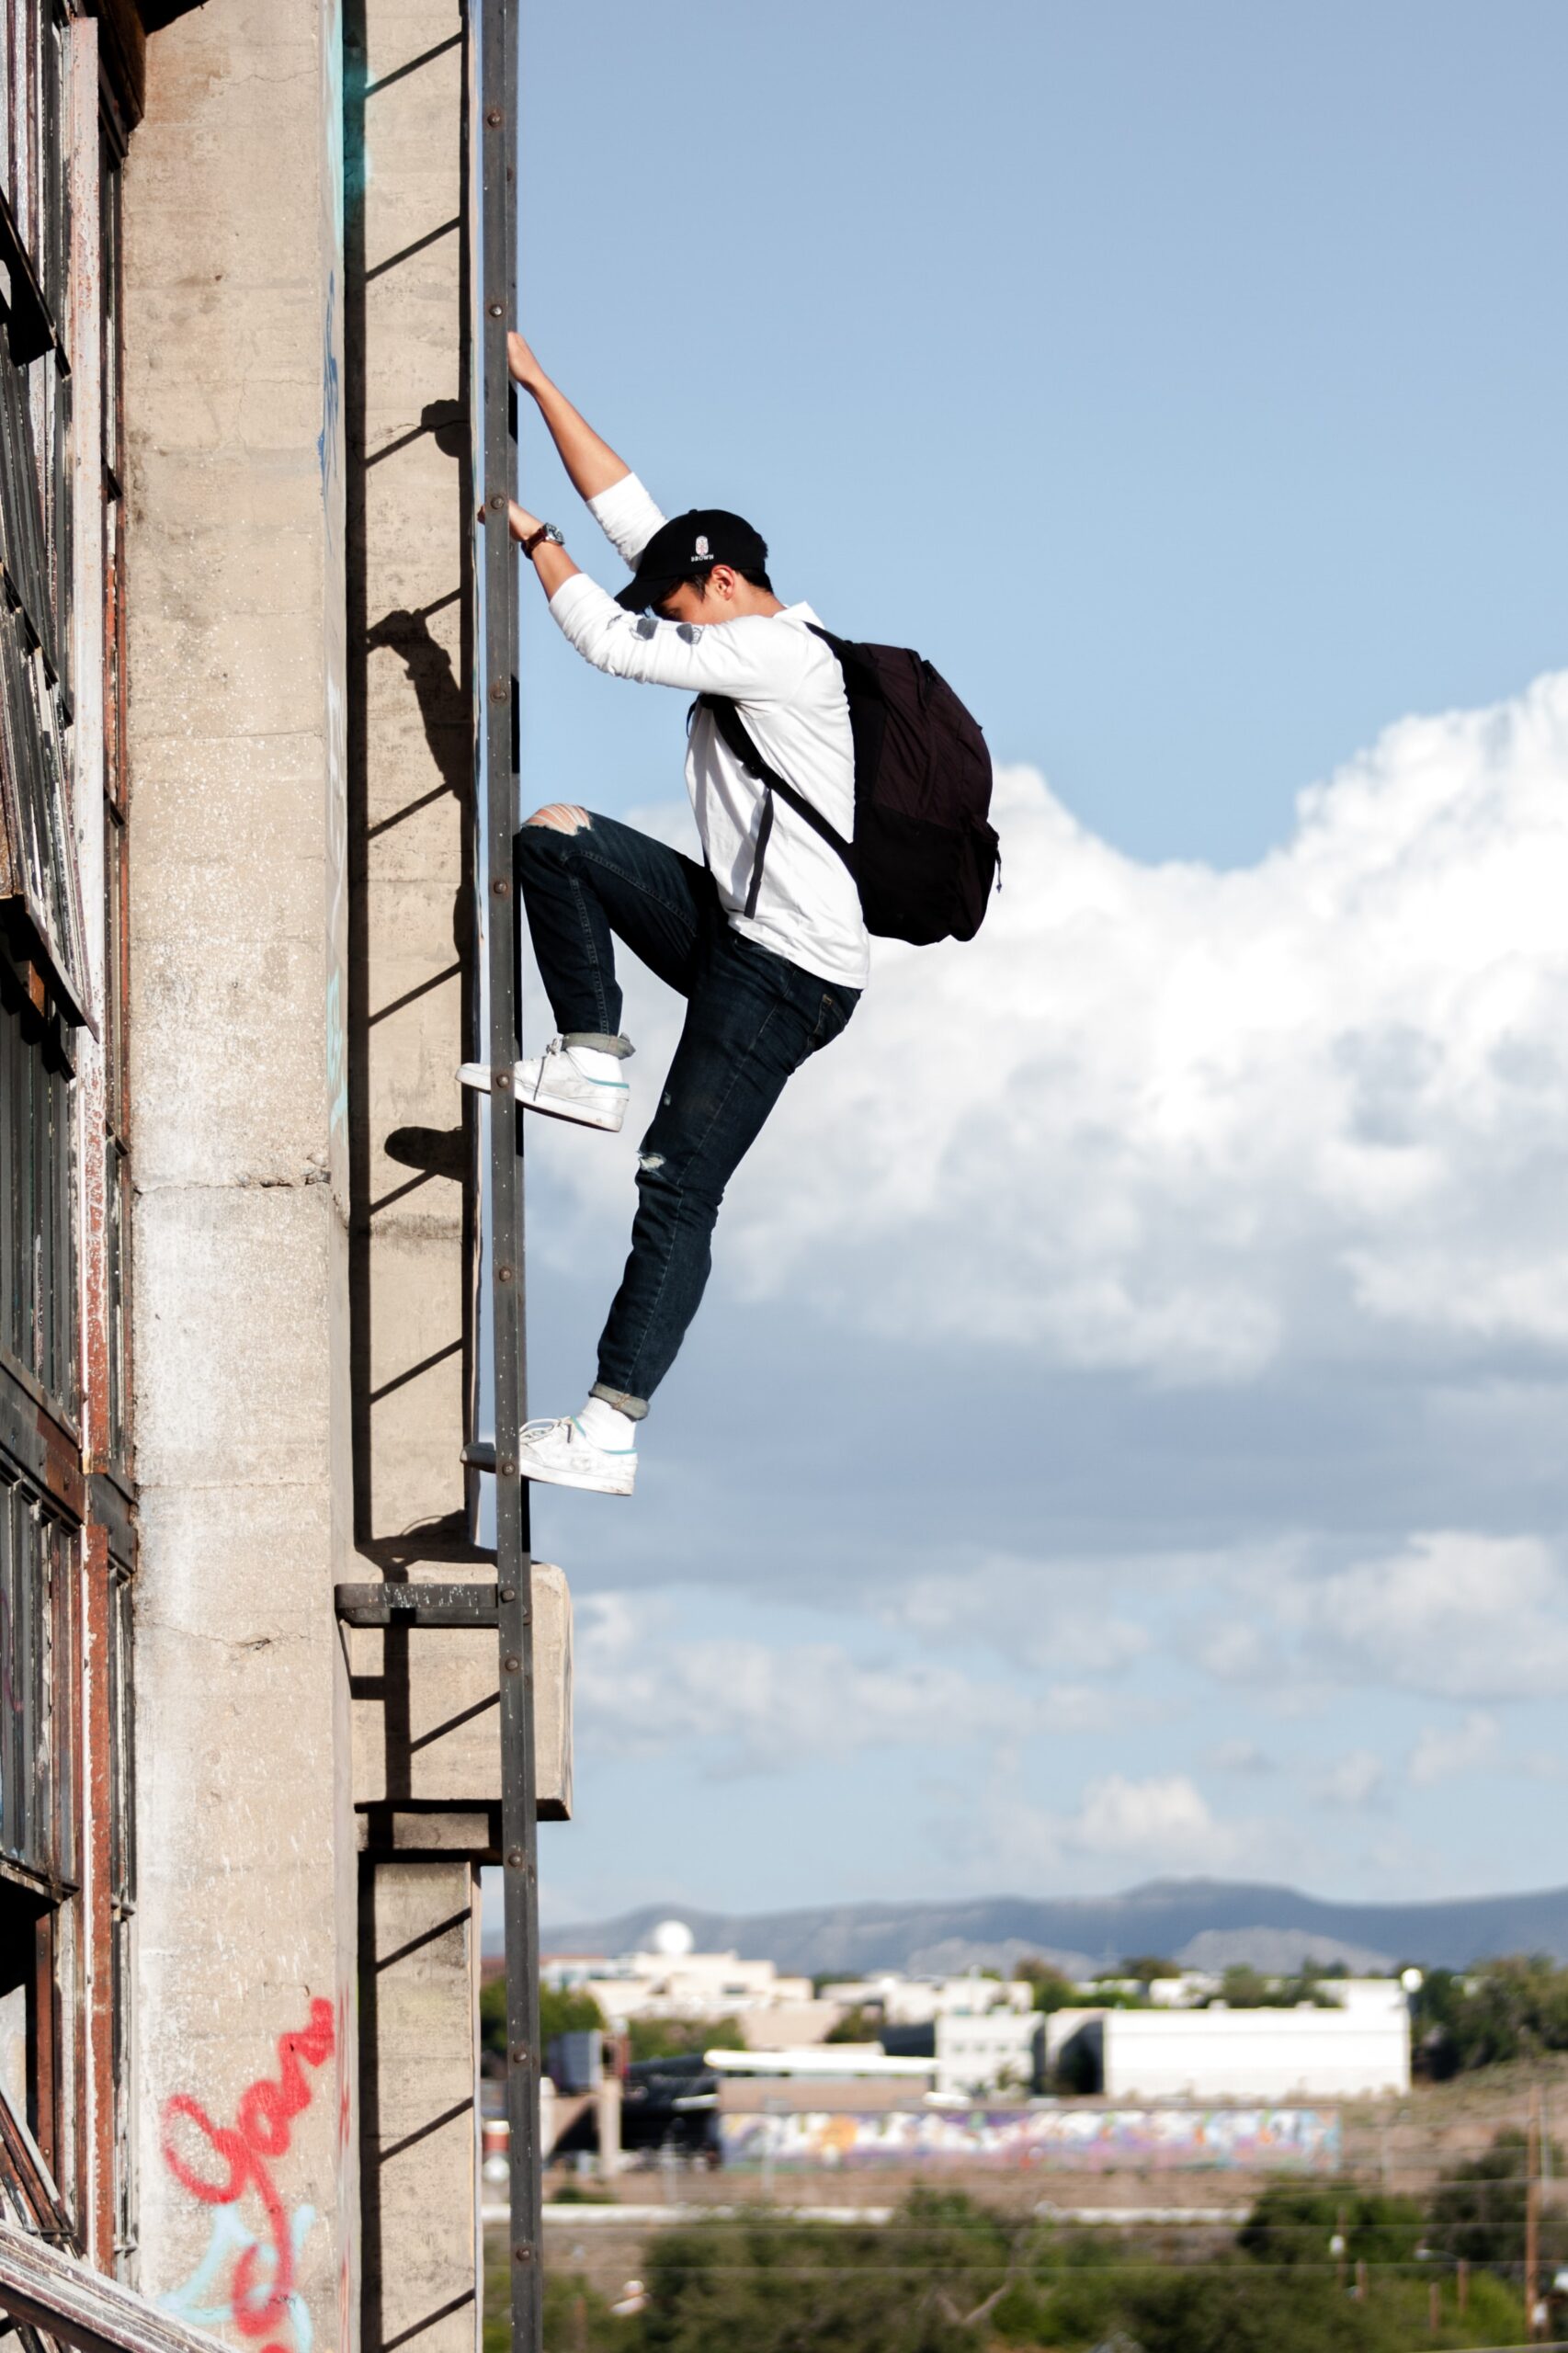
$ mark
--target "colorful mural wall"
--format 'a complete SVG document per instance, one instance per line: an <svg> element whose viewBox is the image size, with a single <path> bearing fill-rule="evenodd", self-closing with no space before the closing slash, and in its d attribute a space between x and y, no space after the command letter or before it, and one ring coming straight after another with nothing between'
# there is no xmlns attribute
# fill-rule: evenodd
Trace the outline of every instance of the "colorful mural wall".
<svg viewBox="0 0 1568 2353"><path fill-rule="evenodd" d="M807 2170L928 2164L1072 2172L1176 2169L1335 2171L1340 2160L1340 2125L1337 2111L1303 2109L1090 2109L1075 2105L1023 2109L917 2109L868 2113L723 2114L718 2121L725 2165Z"/></svg>

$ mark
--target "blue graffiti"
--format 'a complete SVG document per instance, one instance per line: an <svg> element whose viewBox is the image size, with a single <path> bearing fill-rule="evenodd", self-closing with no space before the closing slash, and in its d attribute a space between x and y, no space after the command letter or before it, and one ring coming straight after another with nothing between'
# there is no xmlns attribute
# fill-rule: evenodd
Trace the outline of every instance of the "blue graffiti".
<svg viewBox="0 0 1568 2353"><path fill-rule="evenodd" d="M259 2249L254 2271L253 2300L256 2310L265 2309L278 2262L275 2249L260 2243L231 2206L223 2206L215 2212L206 2250L186 2282L156 2298L158 2307L194 2326L210 2328L224 2325L235 2318L232 2296L226 2290L226 2276L249 2250ZM305 2298L296 2290L287 2302L298 2353L312 2353L314 2334ZM304 2243L316 2218L314 2207L301 2202L290 2220L290 2234L297 2271Z"/></svg>
<svg viewBox="0 0 1568 2353"><path fill-rule="evenodd" d="M329 506L337 476L339 440L338 429L341 402L340 368L336 332L336 269L329 271L324 309L322 366L323 425L317 441L318 463L324 495Z"/></svg>

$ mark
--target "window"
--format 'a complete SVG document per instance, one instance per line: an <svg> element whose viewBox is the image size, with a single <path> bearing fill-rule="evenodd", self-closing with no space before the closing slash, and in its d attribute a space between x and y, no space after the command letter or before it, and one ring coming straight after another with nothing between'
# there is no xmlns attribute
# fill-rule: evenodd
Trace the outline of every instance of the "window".
<svg viewBox="0 0 1568 2353"><path fill-rule="evenodd" d="M52 1621L59 1584L58 1532L18 1481L0 1486L0 1853L47 1881L55 1878L61 1829L54 1781L54 1750L49 1735L54 1711L57 1647Z"/></svg>
<svg viewBox="0 0 1568 2353"><path fill-rule="evenodd" d="M0 1350L30 1388L68 1423L74 1422L77 1401L75 1270L70 1067L62 1023L51 1014L35 968L0 958L0 1276L6 1295L0 1315Z"/></svg>
<svg viewBox="0 0 1568 2353"><path fill-rule="evenodd" d="M114 96L74 29L88 0L0 0L0 2211L17 2211L108 2264L134 2246L130 2120L133 1912L131 1663L134 1540L131 1469L128 1249L130 1123L126 1046L128 801L125 756L120 327L120 161L126 145ZM96 675L98 613L78 612L79 589L103 558L101 784ZM86 2030L87 1982L113 1991L111 2049ZM74 254L101 293L98 316L73 307ZM71 137L98 92L97 153L72 154ZM101 491L92 486L94 374L102 376ZM93 688L91 737L78 743L77 697L85 677ZM88 1834L102 1839L103 1868L85 1875L80 1859ZM89 185L96 164L97 190L74 221L71 188ZM97 1810L89 1826L82 1810L89 1779Z"/></svg>
<svg viewBox="0 0 1568 2353"><path fill-rule="evenodd" d="M119 1563L111 1564L108 1657L110 1716L109 1781L110 1786L109 1864L111 1929L112 2032L115 2240L116 2268L121 2268L135 2248L131 2118L131 1953L135 1878L131 1581L128 1571Z"/></svg>

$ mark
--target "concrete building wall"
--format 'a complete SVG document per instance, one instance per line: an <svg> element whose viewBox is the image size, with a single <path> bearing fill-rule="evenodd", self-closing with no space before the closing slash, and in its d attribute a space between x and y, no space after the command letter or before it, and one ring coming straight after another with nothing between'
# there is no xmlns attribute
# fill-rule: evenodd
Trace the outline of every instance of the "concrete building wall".
<svg viewBox="0 0 1568 2353"><path fill-rule="evenodd" d="M352 2036L356 1904L346 1665L331 1603L349 1541L347 1161L342 1022L345 892L339 29L334 0L231 0L176 18L150 43L146 110L126 168L131 764L138 841L131 904L131 1065L137 1150L135 1333L142 1550L137 1618L141 2283L210 2326L254 2334L265 2304L270 2341L301 2353L312 2339L352 2345L357 2307Z"/></svg>
<svg viewBox="0 0 1568 2353"><path fill-rule="evenodd" d="M462 1462L472 1158L454 1070L466 1049L472 811L463 29L458 0L223 0L155 32L127 198L134 901L138 1435L145 1489L137 1701L142 1753L142 2183L144 2285L219 2332L252 2336L270 2285L267 2345L467 2353L478 2341L475 1872L499 1838L498 1657L494 1634L338 1628L334 1584L494 1578L466 1535ZM540 1807L559 1819L571 1809L571 1602L560 1570L534 1567Z"/></svg>
<svg viewBox="0 0 1568 2353"><path fill-rule="evenodd" d="M440 1859L366 1859L362 1881L361 2122L364 2197L363 2339L366 2347L415 2345L425 2353L465 2353L478 2343L481 2319L479 2151L474 2097L480 1940L478 1873L465 1854Z"/></svg>

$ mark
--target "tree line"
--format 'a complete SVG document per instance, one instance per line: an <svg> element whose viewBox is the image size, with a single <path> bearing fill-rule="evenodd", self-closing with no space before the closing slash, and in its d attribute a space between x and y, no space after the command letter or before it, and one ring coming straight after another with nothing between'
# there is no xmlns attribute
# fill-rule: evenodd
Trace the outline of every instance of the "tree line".
<svg viewBox="0 0 1568 2353"><path fill-rule="evenodd" d="M1461 1972L1440 1968L1426 1971L1412 2001L1413 2063L1417 2073L1439 2081L1470 2070L1568 2051L1568 1970L1548 1954L1498 1956ZM1114 1978L1137 1981L1141 1991L1116 1990L1110 1984L1084 1988L1042 1960L1025 1958L1014 1974L1032 1985L1035 2008L1046 2012L1083 2004L1098 2006L1138 2005L1154 1980L1181 1974L1179 1963L1155 1956L1136 1956L1119 1964ZM1244 1964L1226 1969L1214 1999L1238 2009L1332 2003L1332 1983L1349 1974L1341 1963L1324 1967L1309 1961L1296 1974L1271 1978Z"/></svg>
<svg viewBox="0 0 1568 2353"><path fill-rule="evenodd" d="M653 2234L642 2257L646 2304L637 2314L615 2314L600 2286L565 2268L551 2273L546 2314L546 2353L1081 2353L1113 2346L1121 2353L1390 2353L1517 2345L1524 2341L1525 2136L1504 2131L1485 2154L1447 2172L1425 2202L1338 2181L1282 2181L1265 2188L1242 2229L1212 2246L1187 2234L1073 2228L1006 2212L955 2190L915 2189L885 2224L830 2224L763 2209ZM1548 2207L1540 2223L1543 2277L1568 2256L1568 2218ZM506 2353L505 2280L499 2274L485 2353Z"/></svg>

